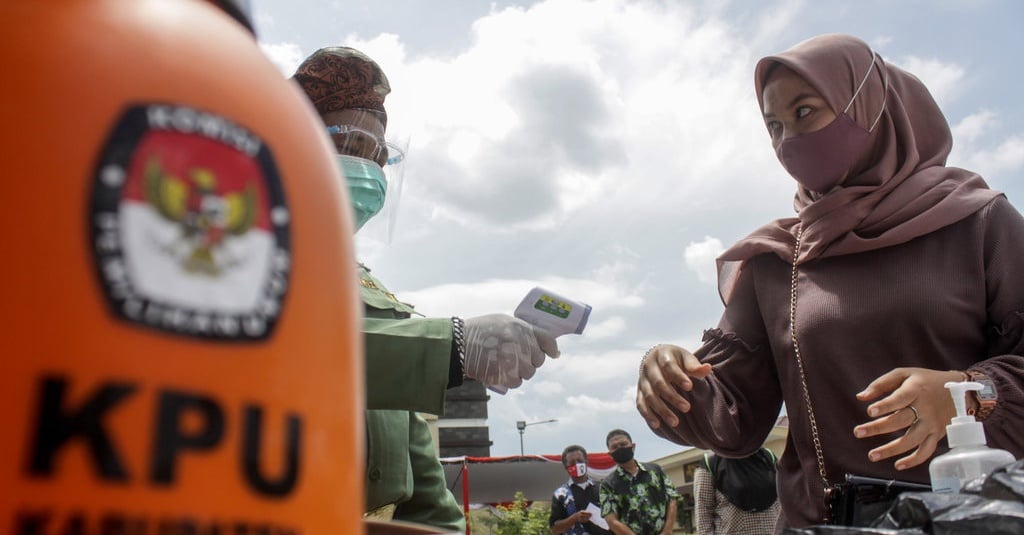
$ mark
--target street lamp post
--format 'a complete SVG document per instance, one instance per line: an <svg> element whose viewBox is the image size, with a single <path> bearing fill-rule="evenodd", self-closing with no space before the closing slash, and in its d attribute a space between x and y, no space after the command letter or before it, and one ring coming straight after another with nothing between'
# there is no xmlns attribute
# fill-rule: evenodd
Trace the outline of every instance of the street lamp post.
<svg viewBox="0 0 1024 535"><path fill-rule="evenodd" d="M542 421L535 422L517 421L516 425L520 435L520 446L521 452L520 456L522 457L524 454L523 437L525 429L527 426L540 424L557 422L557 419L550 419Z"/></svg>

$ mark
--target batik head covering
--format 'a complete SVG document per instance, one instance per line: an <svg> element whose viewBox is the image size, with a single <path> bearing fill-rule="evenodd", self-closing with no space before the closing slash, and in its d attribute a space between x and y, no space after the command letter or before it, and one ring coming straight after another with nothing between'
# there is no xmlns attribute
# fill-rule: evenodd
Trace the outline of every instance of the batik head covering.
<svg viewBox="0 0 1024 535"><path fill-rule="evenodd" d="M385 98L390 92L389 82L379 65L360 51L349 47L327 47L317 51L301 63L293 77L302 88L321 115L331 112L348 109L366 109L379 111L386 121Z"/></svg>
<svg viewBox="0 0 1024 535"><path fill-rule="evenodd" d="M755 87L759 104L770 69L777 64L785 65L814 87L838 115L849 104L861 80L868 79L847 113L867 131L882 110L882 114L870 136L868 147L853 165L839 188L819 197L800 185L793 201L797 217L776 220L737 242L718 258L719 291L726 304L746 260L768 251L789 262L793 260L798 225L804 229L796 262L873 250L904 243L956 222L972 214L1001 193L990 190L982 178L973 172L944 165L953 143L949 125L927 88L915 76L887 63L860 39L848 35L830 34L811 38L779 54L760 59L755 70Z"/></svg>

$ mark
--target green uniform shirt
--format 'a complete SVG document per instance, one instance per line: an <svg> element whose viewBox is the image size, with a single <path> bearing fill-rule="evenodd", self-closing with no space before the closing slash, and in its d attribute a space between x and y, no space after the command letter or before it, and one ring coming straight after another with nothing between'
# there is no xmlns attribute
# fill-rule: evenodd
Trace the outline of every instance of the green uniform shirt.
<svg viewBox="0 0 1024 535"><path fill-rule="evenodd" d="M361 297L365 308L364 335L366 362L367 428L366 509L371 510L387 504L396 504L394 519L430 525L442 529L465 532L465 521L462 511L446 486L443 470L439 462L427 422L412 410L439 415L443 412L451 352L452 328L450 319L413 318L414 307L400 302L361 264L359 270Z"/></svg>

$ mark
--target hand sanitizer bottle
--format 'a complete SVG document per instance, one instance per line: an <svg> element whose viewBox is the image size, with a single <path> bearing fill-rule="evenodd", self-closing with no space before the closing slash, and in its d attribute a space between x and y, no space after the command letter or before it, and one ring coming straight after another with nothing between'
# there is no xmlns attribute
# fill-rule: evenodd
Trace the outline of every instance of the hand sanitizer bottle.
<svg viewBox="0 0 1024 535"><path fill-rule="evenodd" d="M965 392L970 391L978 391L983 389L983 385L975 382L947 382L944 386L950 391L957 414L946 428L950 451L933 459L929 468L932 490L936 493L958 493L964 483L988 473L997 468L1015 461L1013 454L1004 450L987 447L983 425L966 413Z"/></svg>

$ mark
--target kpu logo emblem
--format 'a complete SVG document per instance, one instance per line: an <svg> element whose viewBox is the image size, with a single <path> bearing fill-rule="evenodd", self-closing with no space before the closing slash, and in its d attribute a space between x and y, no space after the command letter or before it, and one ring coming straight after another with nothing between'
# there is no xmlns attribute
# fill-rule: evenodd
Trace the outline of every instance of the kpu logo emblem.
<svg viewBox="0 0 1024 535"><path fill-rule="evenodd" d="M178 334L221 340L260 340L269 337L279 316L288 287L291 263L290 240L290 214L271 152L258 136L225 118L186 106L155 104L129 107L121 118L108 141L95 173L91 206L91 236L96 266L112 311L126 321Z"/></svg>

